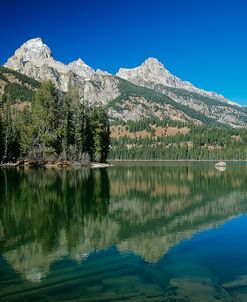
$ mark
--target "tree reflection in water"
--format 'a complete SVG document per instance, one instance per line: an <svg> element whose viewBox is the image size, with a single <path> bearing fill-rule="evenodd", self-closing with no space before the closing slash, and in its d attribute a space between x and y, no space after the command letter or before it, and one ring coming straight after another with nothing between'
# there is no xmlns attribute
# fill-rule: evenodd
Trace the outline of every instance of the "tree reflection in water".
<svg viewBox="0 0 247 302"><path fill-rule="evenodd" d="M79 263L87 261L89 255L96 251L106 250L114 246L119 253L132 252L147 262L156 263L173 247L179 244L182 240L191 238L195 233L221 224L230 218L238 215L247 211L247 170L238 165L232 166L223 172L217 171L213 166L180 164L178 165L131 165L115 166L108 169L91 170L86 168L76 169L10 169L0 170L0 232L1 252L4 258L13 269L22 276L23 280L39 283L47 277L52 265L60 260L67 258Z"/></svg>

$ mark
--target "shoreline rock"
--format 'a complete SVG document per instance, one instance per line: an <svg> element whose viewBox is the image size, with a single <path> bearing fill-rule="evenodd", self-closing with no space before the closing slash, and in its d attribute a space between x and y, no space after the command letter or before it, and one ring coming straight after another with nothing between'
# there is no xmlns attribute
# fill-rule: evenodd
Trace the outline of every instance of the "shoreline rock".
<svg viewBox="0 0 247 302"><path fill-rule="evenodd" d="M217 163L216 162L215 167L226 167L227 166L226 162L221 161Z"/></svg>
<svg viewBox="0 0 247 302"><path fill-rule="evenodd" d="M112 166L112 164L104 163L91 163L90 167L94 169L99 168L106 168Z"/></svg>
<svg viewBox="0 0 247 302"><path fill-rule="evenodd" d="M226 162L221 161L215 164L215 169L216 169L221 172L224 172L226 170L227 166Z"/></svg>
<svg viewBox="0 0 247 302"><path fill-rule="evenodd" d="M0 164L0 167L23 167L27 166L32 167L38 167L53 168L72 167L87 167L95 169L96 168L106 168L112 166L112 164L104 163L81 162L71 161L40 161L26 160L22 160L14 163L8 162L10 163L4 163Z"/></svg>

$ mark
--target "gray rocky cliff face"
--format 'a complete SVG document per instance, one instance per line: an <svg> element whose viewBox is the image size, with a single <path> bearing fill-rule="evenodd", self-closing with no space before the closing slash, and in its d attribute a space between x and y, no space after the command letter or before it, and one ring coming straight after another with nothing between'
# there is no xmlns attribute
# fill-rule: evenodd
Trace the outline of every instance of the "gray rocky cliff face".
<svg viewBox="0 0 247 302"><path fill-rule="evenodd" d="M229 126L238 127L246 126L247 110L243 107L226 99L221 95L211 92L205 91L196 87L190 83L182 80L172 74L156 58L148 58L141 66L130 69L121 68L115 76L105 71L95 70L89 66L80 58L66 65L59 61L55 60L49 47L39 38L35 38L28 41L15 51L14 55L10 57L4 66L24 74L39 81L52 80L59 89L66 92L70 84L76 86L80 92L81 101L86 103L90 106L97 104L102 104L107 105L110 101L114 101L109 108L110 118L121 120L136 120L155 116L161 119L165 117L172 119L181 119L182 115L186 121L187 111L180 106L179 110L177 104L170 105L169 100L174 101L207 117ZM154 90L151 92L155 94L159 93L163 95L161 103L157 103L150 97L150 93L141 91L138 87L143 89L145 87ZM177 117L175 117L171 114L177 112ZM191 120L196 120L192 116Z"/></svg>
<svg viewBox="0 0 247 302"><path fill-rule="evenodd" d="M69 85L72 84L78 87L79 89L82 100L90 104L99 103L106 103L112 99L116 98L119 94L117 86L117 80L108 73L97 70L96 72L81 59L72 62L67 65L55 60L49 47L39 38L29 40L25 43L18 49L17 49L12 57L8 59L4 66L24 74L39 81L52 80L58 88L63 91L67 91Z"/></svg>
<svg viewBox="0 0 247 302"><path fill-rule="evenodd" d="M153 58L148 58L141 66L131 69L120 68L118 73L116 75L124 79L140 85L141 84L143 85L148 83L163 84L164 86L177 87L181 86L188 87L192 86L191 84L182 81L174 76L167 70L164 67L157 59Z"/></svg>
<svg viewBox="0 0 247 302"><path fill-rule="evenodd" d="M92 68L85 64L86 63L79 58L78 60L72 62L67 65L67 68L82 78L86 80L89 80L94 74L94 70Z"/></svg>
<svg viewBox="0 0 247 302"><path fill-rule="evenodd" d="M114 99L120 95L120 93L118 87L118 80L112 76L108 74L97 71L96 71L92 77L91 80L86 82L84 92L84 97L86 101L92 104L99 103L106 105L110 100Z"/></svg>

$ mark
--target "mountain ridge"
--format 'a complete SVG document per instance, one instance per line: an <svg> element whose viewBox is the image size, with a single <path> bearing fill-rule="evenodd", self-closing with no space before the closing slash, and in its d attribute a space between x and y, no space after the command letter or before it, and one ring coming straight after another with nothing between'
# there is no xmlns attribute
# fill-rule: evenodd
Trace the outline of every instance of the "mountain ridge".
<svg viewBox="0 0 247 302"><path fill-rule="evenodd" d="M240 105L227 99L222 95L215 92L210 92L196 87L191 83L187 81L182 80L178 77L173 75L170 71L166 69L164 65L155 58L149 57L139 66L132 68L128 69L124 68L120 68L116 75L117 76L138 85L145 86L147 85L151 88L155 88L152 84L156 85L161 84L168 87L181 88L190 91L199 93L199 94L215 98L233 105Z"/></svg>
<svg viewBox="0 0 247 302"><path fill-rule="evenodd" d="M231 101L216 93L203 90L193 86L190 82L184 81L170 73L161 62L156 59L151 57L144 61L140 66L130 69L122 68L114 75L99 69L95 70L89 66L80 58L66 65L63 63L54 59L51 49L44 43L41 38L34 38L24 43L20 48L16 50L13 56L8 59L4 66L19 72L39 81L52 80L59 89L63 91L67 91L69 86L74 86L78 88L81 100L91 106L98 104L102 104L108 106L113 103L118 106L118 113L114 108L110 108L110 120L139 120L156 116L161 119L165 117L176 119L176 117L169 117L169 112L173 112L179 120L190 108L199 114L215 120L216 125L218 122L224 125L235 127L247 127L247 112L243 106ZM154 99L155 95L159 97L159 107L157 113L155 110L157 103ZM150 90L140 90L139 86ZM131 95L124 90L131 90ZM183 121L186 122L187 118L186 116ZM124 80L128 81L123 85ZM166 109L169 103L170 108ZM202 117L202 124L204 124Z"/></svg>
<svg viewBox="0 0 247 302"><path fill-rule="evenodd" d="M72 71L86 80L90 80L96 71L88 65L80 58L77 59L67 64L61 62L54 59L51 49L44 43L42 39L38 37L29 40L21 45L15 52L14 56L10 57L4 65L4 66L21 72L20 67L16 64L18 59L23 62L34 62L38 65L41 64L40 60L45 60L45 63L55 68L59 71L64 72ZM133 68L129 68L129 69L121 67L115 75L116 76L127 80L137 85L141 83L135 80L139 78L140 81L141 76L147 77L152 82L158 84L162 84L169 87L180 88L208 95L224 101L227 101L235 105L242 106L233 101L228 100L222 95L215 92L210 92L196 87L188 81L181 80L179 77L175 76L167 70L163 64L153 57L148 57L141 65ZM140 71L147 71L149 72L145 75L139 73L132 75ZM160 71L160 77L156 75ZM66 90L66 88L62 86L62 90ZM113 74L106 72L109 76ZM23 73L27 72L24 68ZM155 72L155 76L151 76ZM146 79L143 80L147 83Z"/></svg>

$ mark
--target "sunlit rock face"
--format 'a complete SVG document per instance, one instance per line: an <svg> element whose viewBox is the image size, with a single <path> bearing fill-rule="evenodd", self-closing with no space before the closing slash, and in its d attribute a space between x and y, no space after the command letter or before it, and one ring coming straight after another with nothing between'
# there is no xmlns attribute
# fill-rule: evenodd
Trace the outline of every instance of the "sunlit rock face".
<svg viewBox="0 0 247 302"><path fill-rule="evenodd" d="M228 103L228 102L232 103L231 101L227 100L221 95L217 94L213 92L208 92L204 90L197 88L188 81L184 81L170 73L164 66L164 65L155 58L150 57L146 60L139 66L135 68L129 69L124 68L120 68L116 75L119 77L129 81L135 84L152 88L155 88L155 85L161 84L168 87L179 88L194 92L214 98L221 100Z"/></svg>
<svg viewBox="0 0 247 302"><path fill-rule="evenodd" d="M144 61L141 65L135 68L129 69L124 68L120 68L116 75L126 80L128 80L136 84L142 84L142 85L150 83L162 84L166 86L172 87L192 89L193 85L188 82L183 81L173 75L155 58L149 58Z"/></svg>
<svg viewBox="0 0 247 302"><path fill-rule="evenodd" d="M64 91L66 87L65 80L59 80L59 77L66 74L69 76L69 71L71 71L75 74L88 81L94 73L94 70L83 62L81 59L79 59L66 65L61 62L57 61L53 58L52 53L49 47L39 38L35 38L30 40L23 44L20 48L16 50L14 55L6 61L5 67L7 67L23 73L29 76L38 80L42 80L51 79L60 84ZM51 74L54 74L54 78L51 77ZM44 73L48 71L48 74Z"/></svg>
<svg viewBox="0 0 247 302"><path fill-rule="evenodd" d="M45 44L43 42L41 38L36 38L28 41L15 51L14 55L10 57L4 66L24 74L39 81L51 80L55 83L57 87L63 91L67 91L70 84L79 88L81 99L90 104L103 103L115 98L119 95L118 86L117 88L118 81L109 74L98 70L96 72L81 59L80 58L66 65L59 61L55 60L49 47Z"/></svg>

